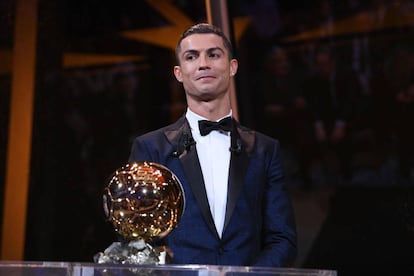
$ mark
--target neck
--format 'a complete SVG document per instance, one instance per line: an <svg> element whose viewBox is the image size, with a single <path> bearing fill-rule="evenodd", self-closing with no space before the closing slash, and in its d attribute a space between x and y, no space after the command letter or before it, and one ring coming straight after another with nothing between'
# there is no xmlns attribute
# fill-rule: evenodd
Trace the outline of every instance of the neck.
<svg viewBox="0 0 414 276"><path fill-rule="evenodd" d="M230 102L222 102L218 104L213 102L194 102L188 101L188 106L191 111L207 119L212 121L216 121L226 116L230 113L231 109L231 107Z"/></svg>

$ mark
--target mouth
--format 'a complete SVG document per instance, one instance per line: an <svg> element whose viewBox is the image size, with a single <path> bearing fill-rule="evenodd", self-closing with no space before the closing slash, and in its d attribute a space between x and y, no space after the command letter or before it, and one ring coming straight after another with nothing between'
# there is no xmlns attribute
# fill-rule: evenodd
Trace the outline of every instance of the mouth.
<svg viewBox="0 0 414 276"><path fill-rule="evenodd" d="M204 75L206 76L201 76L195 79L198 80L208 80L215 79L215 77L210 75Z"/></svg>

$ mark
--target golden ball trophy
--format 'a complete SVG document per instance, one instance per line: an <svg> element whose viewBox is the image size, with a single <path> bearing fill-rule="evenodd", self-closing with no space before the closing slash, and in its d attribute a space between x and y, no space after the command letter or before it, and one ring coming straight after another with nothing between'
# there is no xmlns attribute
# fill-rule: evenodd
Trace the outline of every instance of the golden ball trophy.
<svg viewBox="0 0 414 276"><path fill-rule="evenodd" d="M94 257L94 263L117 264L165 264L168 249L164 247L154 248L148 243L167 236L177 225L184 210L185 203L183 187L177 177L167 168L161 164L150 162L136 162L129 163L118 169L112 174L103 194L103 205L106 218L112 225L115 231L120 237L122 241L113 242L104 252L97 253Z"/></svg>

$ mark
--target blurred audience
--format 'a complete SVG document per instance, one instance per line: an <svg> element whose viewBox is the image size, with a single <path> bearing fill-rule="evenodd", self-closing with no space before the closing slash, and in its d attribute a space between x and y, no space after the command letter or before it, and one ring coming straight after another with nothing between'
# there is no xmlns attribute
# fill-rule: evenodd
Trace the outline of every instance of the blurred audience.
<svg viewBox="0 0 414 276"><path fill-rule="evenodd" d="M304 108L305 102L301 94L301 73L295 69L286 50L279 46L274 46L265 57L263 71L260 73L255 86L258 93L254 96L257 100L256 105L256 110L255 114L258 119L258 127L267 134L278 138L284 148L289 145L294 145L296 140L295 133L297 120Z"/></svg>
<svg viewBox="0 0 414 276"><path fill-rule="evenodd" d="M412 127L414 116L414 77L409 80L409 82L395 96L396 111L395 118L395 133L397 141L397 150L400 173L404 180L414 180L414 128Z"/></svg>
<svg viewBox="0 0 414 276"><path fill-rule="evenodd" d="M360 83L354 72L341 67L333 51L330 47L321 47L316 51L313 71L303 83L303 93L306 100L309 117L309 123L313 128L312 132L307 135L302 136L303 140L299 147L301 148L300 155L302 169L307 175L310 163L316 160L322 159L329 154L333 155L338 158L328 162L332 165L332 161L338 161L338 165L336 173L348 180L351 178L351 166L352 150L349 138L351 133L358 118L358 104L361 102L362 90Z"/></svg>

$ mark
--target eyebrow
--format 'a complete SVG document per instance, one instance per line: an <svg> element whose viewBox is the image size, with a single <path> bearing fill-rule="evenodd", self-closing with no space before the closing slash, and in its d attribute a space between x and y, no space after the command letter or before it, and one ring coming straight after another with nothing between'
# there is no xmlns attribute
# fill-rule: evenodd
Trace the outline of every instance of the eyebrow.
<svg viewBox="0 0 414 276"><path fill-rule="evenodd" d="M218 50L223 53L225 53L225 51L220 47L211 47L213 48L209 48L208 47L207 52L210 53L214 51ZM201 52L199 51L194 49L191 49L184 51L182 55L184 55L188 53L191 54L195 54Z"/></svg>

